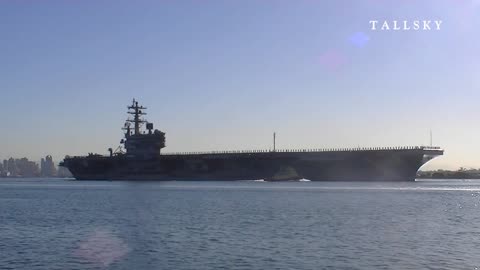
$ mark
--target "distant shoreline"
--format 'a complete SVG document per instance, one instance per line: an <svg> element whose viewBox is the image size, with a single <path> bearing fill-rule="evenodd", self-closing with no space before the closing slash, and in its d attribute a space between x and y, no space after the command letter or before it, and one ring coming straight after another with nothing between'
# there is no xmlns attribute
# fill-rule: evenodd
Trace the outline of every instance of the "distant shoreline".
<svg viewBox="0 0 480 270"><path fill-rule="evenodd" d="M462 167L458 170L454 171L447 170L425 171L421 171L417 172L417 179L480 179L480 170L478 169L466 169Z"/></svg>
<svg viewBox="0 0 480 270"><path fill-rule="evenodd" d="M0 176L0 180L9 179L75 179L72 177L50 177L30 176Z"/></svg>

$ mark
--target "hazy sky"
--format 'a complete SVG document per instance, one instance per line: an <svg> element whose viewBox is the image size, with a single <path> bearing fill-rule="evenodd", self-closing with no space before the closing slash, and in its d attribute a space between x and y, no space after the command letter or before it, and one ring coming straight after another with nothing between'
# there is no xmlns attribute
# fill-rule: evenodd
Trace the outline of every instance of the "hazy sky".
<svg viewBox="0 0 480 270"><path fill-rule="evenodd" d="M126 107L134 97L150 109L146 118L167 134L167 151L266 149L271 148L273 131L277 131L277 148L302 148L379 146L428 145L430 128L433 132L433 144L445 147L445 156L432 161L427 168L480 167L480 62L480 1L470 0L239 0L88 1L6 1L0 1L0 80L2 125L0 139L0 158L26 156L34 160L51 153L57 162L66 155L80 155L90 152L107 153L107 147L116 147L123 135L121 128L126 118ZM371 31L369 20L443 20L441 31Z"/></svg>

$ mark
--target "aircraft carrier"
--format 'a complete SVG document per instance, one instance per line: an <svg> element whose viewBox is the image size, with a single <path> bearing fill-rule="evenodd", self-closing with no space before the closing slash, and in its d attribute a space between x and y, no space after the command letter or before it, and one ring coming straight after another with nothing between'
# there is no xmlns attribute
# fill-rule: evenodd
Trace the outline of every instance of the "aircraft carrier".
<svg viewBox="0 0 480 270"><path fill-rule="evenodd" d="M125 138L121 140L121 144L115 151L109 147L110 154L106 156L90 153L86 156L66 156L59 166L67 167L77 180L152 180L165 181L176 180L199 181L263 180L268 181L282 181L306 179L313 181L415 181L416 173L423 164L436 157L443 154L443 148L430 146L387 147L329 149L312 149L280 150L257 150L200 152L160 153L165 146L165 133L153 128L153 124L146 121L143 117L147 108L139 105L134 99L132 105L128 106L128 112L133 117L128 119L124 126ZM143 126L146 130L142 131Z"/></svg>

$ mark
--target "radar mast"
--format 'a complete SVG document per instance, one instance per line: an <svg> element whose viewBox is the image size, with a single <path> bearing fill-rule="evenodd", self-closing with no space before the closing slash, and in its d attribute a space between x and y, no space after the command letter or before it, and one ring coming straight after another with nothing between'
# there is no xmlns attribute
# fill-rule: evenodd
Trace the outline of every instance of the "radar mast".
<svg viewBox="0 0 480 270"><path fill-rule="evenodd" d="M148 108L141 106L139 106L137 101L133 98L132 105L127 107L130 110L126 113L134 115L133 116L133 121L132 119L128 119L125 121L129 122L134 123L134 135L139 135L140 133L140 125L147 122L146 120L142 119L141 118L142 115L146 115L146 113L141 110L145 110ZM129 131L129 127L127 130Z"/></svg>

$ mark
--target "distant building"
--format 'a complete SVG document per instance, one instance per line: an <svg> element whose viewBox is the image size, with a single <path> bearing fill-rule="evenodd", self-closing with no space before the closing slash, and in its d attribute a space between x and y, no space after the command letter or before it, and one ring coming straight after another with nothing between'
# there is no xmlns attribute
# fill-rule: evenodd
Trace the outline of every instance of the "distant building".
<svg viewBox="0 0 480 270"><path fill-rule="evenodd" d="M48 155L46 157L41 159L41 176L44 177L53 177L57 176L57 172L53 160L52 156Z"/></svg>
<svg viewBox="0 0 480 270"><path fill-rule="evenodd" d="M7 174L10 176L18 176L18 170L17 168L15 159L11 158L7 161Z"/></svg>
<svg viewBox="0 0 480 270"><path fill-rule="evenodd" d="M7 160L2 161L4 165L0 164L0 176L5 177L9 176L10 177L38 177L40 174L40 172L38 164L32 161L30 161L26 158L16 159L10 158Z"/></svg>
<svg viewBox="0 0 480 270"><path fill-rule="evenodd" d="M8 162L7 160L3 160L3 169L0 176L2 177L6 177L8 174Z"/></svg>
<svg viewBox="0 0 480 270"><path fill-rule="evenodd" d="M68 169L63 167L56 168L53 159L51 155L47 155L46 157L41 159L40 165L36 162L31 161L24 157L19 159L11 158L2 162L0 162L0 177L59 177L68 178L73 176Z"/></svg>
<svg viewBox="0 0 480 270"><path fill-rule="evenodd" d="M15 162L17 169L17 175L15 176L28 177L38 177L40 174L40 172L38 164L32 161L30 161L26 158L22 158L20 159L16 159Z"/></svg>

